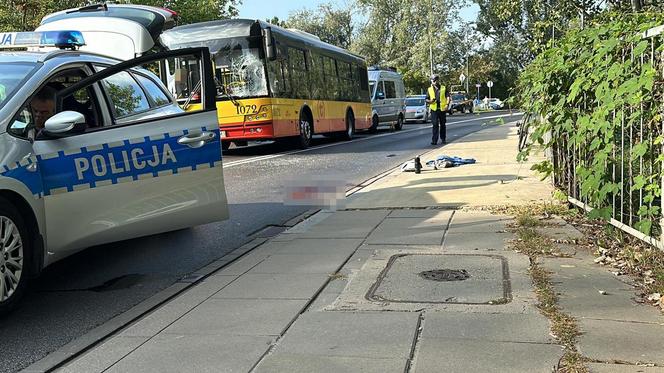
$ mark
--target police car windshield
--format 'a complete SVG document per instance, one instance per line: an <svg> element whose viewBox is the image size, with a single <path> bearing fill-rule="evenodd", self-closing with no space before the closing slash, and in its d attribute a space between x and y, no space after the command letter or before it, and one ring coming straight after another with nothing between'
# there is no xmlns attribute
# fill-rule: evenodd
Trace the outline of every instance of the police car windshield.
<svg viewBox="0 0 664 373"><path fill-rule="evenodd" d="M14 92L21 86L21 83L29 77L31 72L36 68L37 64L33 63L0 63L0 108L3 107L8 99L13 96Z"/></svg>
<svg viewBox="0 0 664 373"><path fill-rule="evenodd" d="M406 106L424 106L425 104L425 100L423 99L406 99Z"/></svg>
<svg viewBox="0 0 664 373"><path fill-rule="evenodd" d="M465 99L464 95L460 94L454 94L456 95L452 95L452 99L458 101L463 101Z"/></svg>

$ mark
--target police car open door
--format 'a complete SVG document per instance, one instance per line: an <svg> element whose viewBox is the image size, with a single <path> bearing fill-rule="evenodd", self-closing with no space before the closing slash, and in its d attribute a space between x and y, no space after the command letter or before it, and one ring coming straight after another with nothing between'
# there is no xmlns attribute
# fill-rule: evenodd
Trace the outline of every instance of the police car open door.
<svg viewBox="0 0 664 373"><path fill-rule="evenodd" d="M33 145L43 185L48 249L56 253L113 241L184 228L228 218L228 211L222 172L220 136L215 105L215 90L208 48L190 48L145 56L113 65L87 65L91 75L59 91L57 95L57 114L50 119L59 120L58 114L68 113L76 117L76 101L95 100L96 113L88 112L78 116L75 127L59 134L38 135ZM187 78L194 88L189 95L202 103L202 110L188 113L179 107L157 76L164 59L174 61L180 75ZM66 123L66 116L60 119Z"/></svg>

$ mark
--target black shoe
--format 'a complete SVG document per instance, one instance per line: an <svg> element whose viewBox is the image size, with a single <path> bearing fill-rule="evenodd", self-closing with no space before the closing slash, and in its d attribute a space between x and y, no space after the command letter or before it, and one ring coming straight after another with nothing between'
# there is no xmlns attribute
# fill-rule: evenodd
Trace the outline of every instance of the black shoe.
<svg viewBox="0 0 664 373"><path fill-rule="evenodd" d="M437 145L437 142L431 142L431 145L435 145L433 146Z"/></svg>
<svg viewBox="0 0 664 373"><path fill-rule="evenodd" d="M446 140L442 140L441 143L441 145L443 145L447 144L447 141Z"/></svg>

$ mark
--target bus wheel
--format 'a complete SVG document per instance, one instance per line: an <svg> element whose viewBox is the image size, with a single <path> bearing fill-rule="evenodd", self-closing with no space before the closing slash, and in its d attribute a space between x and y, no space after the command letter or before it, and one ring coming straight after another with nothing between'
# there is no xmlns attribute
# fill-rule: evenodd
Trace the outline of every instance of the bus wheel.
<svg viewBox="0 0 664 373"><path fill-rule="evenodd" d="M26 289L29 275L28 263L31 263L32 246L28 234L28 230L18 210L10 202L5 199L0 197L0 316L5 315L14 308Z"/></svg>
<svg viewBox="0 0 664 373"><path fill-rule="evenodd" d="M370 128L367 130L371 133L375 133L377 130L379 123L379 119L377 115L374 115L372 118L372 124Z"/></svg>
<svg viewBox="0 0 664 373"><path fill-rule="evenodd" d="M230 148L231 142L222 142L222 150L226 151L227 150Z"/></svg>
<svg viewBox="0 0 664 373"><path fill-rule="evenodd" d="M403 117L400 115L399 114L397 121L397 122L394 126L394 130L396 131L400 131L403 127Z"/></svg>
<svg viewBox="0 0 664 373"><path fill-rule="evenodd" d="M304 149L308 148L310 146L311 140L313 136L313 129L312 124L309 118L305 115L300 117L299 124L300 135L296 139L296 143L297 147Z"/></svg>
<svg viewBox="0 0 664 373"><path fill-rule="evenodd" d="M346 131L341 134L341 139L348 141L352 139L354 135L355 131L355 119L353 113L350 111L348 111L346 117Z"/></svg>

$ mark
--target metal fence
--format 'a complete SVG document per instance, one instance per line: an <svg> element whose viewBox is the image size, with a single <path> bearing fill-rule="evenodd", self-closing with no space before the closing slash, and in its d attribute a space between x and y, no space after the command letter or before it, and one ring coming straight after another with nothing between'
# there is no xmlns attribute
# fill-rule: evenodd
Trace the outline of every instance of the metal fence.
<svg viewBox="0 0 664 373"><path fill-rule="evenodd" d="M664 250L664 199L660 196L649 202L644 202L645 187L638 189L633 187L638 176L657 177L662 174L662 165L664 161L658 161L658 157L664 156L664 144L655 140L664 133L664 52L656 52L664 41L664 25L645 32L643 37L648 43L648 48L643 55L635 57L634 52L635 44L622 49L623 62L629 59L638 66L639 72L646 63L652 64L657 72L652 100L642 101L637 105L613 111L613 120L615 125L613 155L605 163L611 179L604 183L617 183L618 188L612 192L608 201L603 201L612 208L611 224L659 248ZM554 184L559 188L566 191L570 202L589 211L598 206L590 206L587 201L581 194L577 166L581 165L586 166L590 164L595 153L589 148L593 138L587 138L586 143L576 144L570 148L566 145L571 143L567 135L563 135L551 151L555 170L553 180ZM650 235L643 234L634 227L644 217L639 215L639 209L643 206L661 206L660 212L648 217L652 224ZM645 144L648 150L644 156L632 157L632 149L639 144ZM651 113L654 107L660 115L643 114L646 112ZM638 118L630 125L626 119L631 117ZM664 191L664 179L657 179ZM584 105L583 109L592 110L588 108Z"/></svg>

